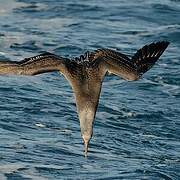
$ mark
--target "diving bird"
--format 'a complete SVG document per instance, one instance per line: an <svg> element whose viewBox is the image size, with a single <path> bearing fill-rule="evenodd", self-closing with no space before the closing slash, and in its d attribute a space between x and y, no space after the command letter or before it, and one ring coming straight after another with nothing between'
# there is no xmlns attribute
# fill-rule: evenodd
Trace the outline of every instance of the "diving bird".
<svg viewBox="0 0 180 180"><path fill-rule="evenodd" d="M84 152L86 157L88 150L88 145L93 133L93 126L100 95L103 80L106 74L109 73L119 76L126 80L131 81L137 80L154 65L159 58L165 50L170 43L166 41L162 41L160 42L152 43L141 48L130 58L124 54L118 52L110 49L98 49L92 52L87 52L79 57L72 59L66 58L50 53L45 53L19 61L4 61L0 60L0 75L35 75L54 71L58 71L63 74L70 84L73 90L76 102L77 110L79 118L80 124L81 134L84 144Z"/></svg>

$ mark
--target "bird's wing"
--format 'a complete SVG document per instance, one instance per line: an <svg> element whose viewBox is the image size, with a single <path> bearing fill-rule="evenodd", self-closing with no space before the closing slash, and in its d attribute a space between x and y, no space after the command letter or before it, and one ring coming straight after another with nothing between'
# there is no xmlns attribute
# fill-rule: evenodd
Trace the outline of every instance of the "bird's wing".
<svg viewBox="0 0 180 180"><path fill-rule="evenodd" d="M6 74L25 75L34 75L38 74L43 73L54 71L62 71L65 67L65 58L60 57L50 53L43 53L45 54L40 54L40 55L29 58L27 58L21 61L1 61L0 59L0 75Z"/></svg>
<svg viewBox="0 0 180 180"><path fill-rule="evenodd" d="M131 59L129 58L125 55L116 51L108 49L99 49L92 53L89 58L93 61L98 61L102 66L104 68L109 72L122 77L123 78L127 80L136 80L140 78L140 76L146 72L152 67L162 54L165 50L169 44L169 42L163 41L155 43L153 43L146 45L137 51Z"/></svg>

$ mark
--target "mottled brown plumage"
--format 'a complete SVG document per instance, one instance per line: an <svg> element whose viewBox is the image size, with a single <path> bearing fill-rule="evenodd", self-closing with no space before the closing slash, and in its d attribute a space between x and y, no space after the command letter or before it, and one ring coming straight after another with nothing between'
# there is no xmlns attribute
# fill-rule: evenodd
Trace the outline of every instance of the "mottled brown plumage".
<svg viewBox="0 0 180 180"><path fill-rule="evenodd" d="M85 150L85 154L87 156L88 144L92 136L93 130L93 125L96 112L97 108L102 85L103 79L106 73L109 72L131 81L137 80L147 71L152 67L162 54L167 47L169 42L162 41L162 42L153 43L145 46L141 49L136 52L134 56L130 59L125 55L116 51L108 49L99 49L91 53L87 52L83 55L78 58L72 59L64 58L50 53L46 53L19 61L0 61L0 74L3 75L7 74L26 75L34 75L54 71L60 71L65 77L69 82L72 87L75 96L78 115L79 115L81 134L84 141Z"/></svg>

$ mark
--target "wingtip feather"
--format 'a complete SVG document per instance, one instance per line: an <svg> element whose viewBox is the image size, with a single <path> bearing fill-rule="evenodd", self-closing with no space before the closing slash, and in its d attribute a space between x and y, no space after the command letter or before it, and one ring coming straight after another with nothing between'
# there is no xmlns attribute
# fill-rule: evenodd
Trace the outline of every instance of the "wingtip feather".
<svg viewBox="0 0 180 180"><path fill-rule="evenodd" d="M171 42L165 41L157 41L159 42L154 42L148 45L146 45L137 51L133 57L132 56L132 61L136 67L139 74L142 74L148 71L156 62L163 53L170 43Z"/></svg>

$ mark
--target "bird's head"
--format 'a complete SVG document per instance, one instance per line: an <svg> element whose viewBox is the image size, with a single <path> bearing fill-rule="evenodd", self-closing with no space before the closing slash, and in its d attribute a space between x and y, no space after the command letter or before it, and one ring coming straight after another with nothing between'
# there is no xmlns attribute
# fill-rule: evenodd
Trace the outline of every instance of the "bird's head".
<svg viewBox="0 0 180 180"><path fill-rule="evenodd" d="M85 154L83 155L87 156L88 148L89 143L93 133L93 128L94 116L95 112L90 109L84 109L84 111L81 111L79 114L80 126L81 130L81 134L84 144L84 152Z"/></svg>

